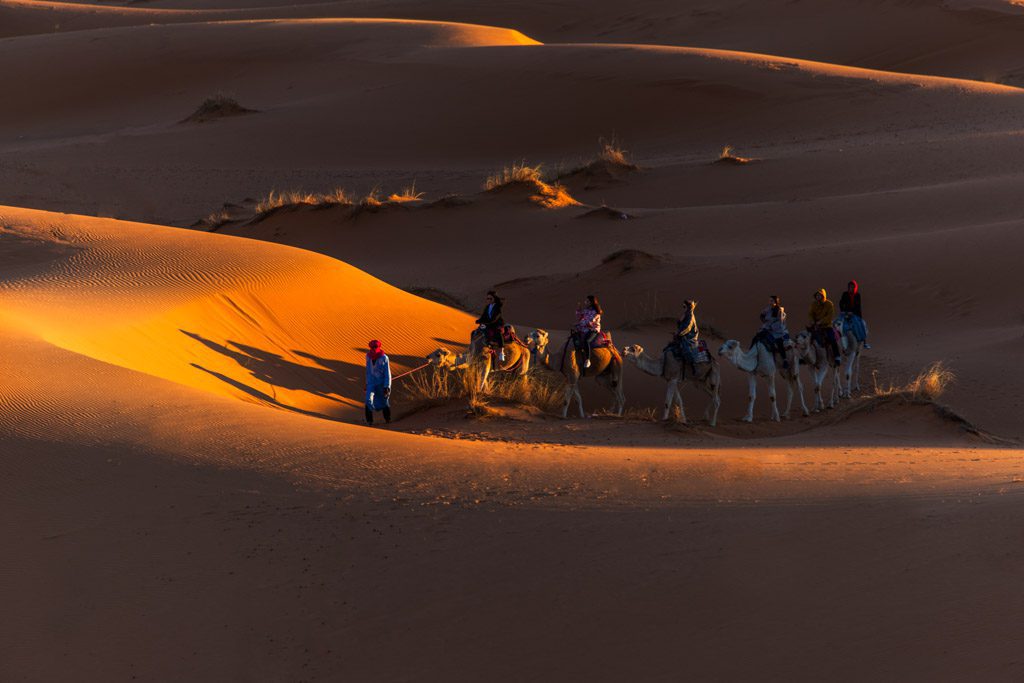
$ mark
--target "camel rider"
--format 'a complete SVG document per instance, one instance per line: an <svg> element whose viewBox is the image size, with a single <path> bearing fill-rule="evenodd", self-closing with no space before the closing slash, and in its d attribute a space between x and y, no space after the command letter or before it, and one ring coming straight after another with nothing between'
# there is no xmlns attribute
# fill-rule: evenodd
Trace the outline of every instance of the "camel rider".
<svg viewBox="0 0 1024 683"><path fill-rule="evenodd" d="M867 341L867 327L862 315L861 300L861 295L859 291L859 286L856 280L852 280L848 283L848 287L841 297L839 306L844 319L844 325L849 324L856 339L864 344L864 349L871 349L870 345Z"/></svg>
<svg viewBox="0 0 1024 683"><path fill-rule="evenodd" d="M831 351L836 366L841 363L841 354L832 321L835 317L835 308L833 302L827 298L827 291L823 288L814 293L814 300L809 311L809 330L814 338L825 347Z"/></svg>
<svg viewBox="0 0 1024 683"><path fill-rule="evenodd" d="M684 300L682 316L677 320L677 329L674 341L682 353L684 360L688 361L692 371L696 375L696 366L695 361L696 349L699 337L699 330L695 314L697 304L696 300Z"/></svg>
<svg viewBox="0 0 1024 683"><path fill-rule="evenodd" d="M587 295L586 304L576 310L577 321L572 332L579 341L579 345L584 352L585 356L584 368L589 368L591 364L590 356L593 343L601 332L601 316L603 312L596 295Z"/></svg>
<svg viewBox="0 0 1024 683"><path fill-rule="evenodd" d="M381 410L387 423L391 421L390 399L392 378L390 368L389 358L383 351L381 342L375 339L368 343L368 351L366 355L366 379L365 418L368 425L373 425L373 411Z"/></svg>
<svg viewBox="0 0 1024 683"><path fill-rule="evenodd" d="M505 359L504 348L504 343L502 331L504 326L502 315L502 300L493 290L486 293L485 306L481 315L476 321L484 335L486 345L497 347L499 351L499 361L503 363Z"/></svg>
<svg viewBox="0 0 1024 683"><path fill-rule="evenodd" d="M769 299L769 305L760 314L761 328L752 342L752 346L758 343L763 343L768 350L782 358L782 366L785 370L789 366L785 348L785 343L790 337L786 323L786 313L778 295L772 295Z"/></svg>

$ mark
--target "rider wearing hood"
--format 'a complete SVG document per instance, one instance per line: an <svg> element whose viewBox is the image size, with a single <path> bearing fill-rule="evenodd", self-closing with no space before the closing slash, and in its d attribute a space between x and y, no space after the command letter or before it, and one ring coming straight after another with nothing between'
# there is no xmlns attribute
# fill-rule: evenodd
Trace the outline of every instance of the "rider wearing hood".
<svg viewBox="0 0 1024 683"><path fill-rule="evenodd" d="M864 342L864 347L870 350L870 344L867 343L867 327L863 317L861 305L861 295L859 290L859 286L856 280L851 280L848 284L848 289L841 295L839 306L840 310L848 320L851 325L853 333L858 340Z"/></svg>
<svg viewBox="0 0 1024 683"><path fill-rule="evenodd" d="M834 360L837 365L841 362L841 355L833 326L833 321L835 317L835 306L827 297L827 289L821 288L815 294L809 312L809 329L819 342L831 350Z"/></svg>

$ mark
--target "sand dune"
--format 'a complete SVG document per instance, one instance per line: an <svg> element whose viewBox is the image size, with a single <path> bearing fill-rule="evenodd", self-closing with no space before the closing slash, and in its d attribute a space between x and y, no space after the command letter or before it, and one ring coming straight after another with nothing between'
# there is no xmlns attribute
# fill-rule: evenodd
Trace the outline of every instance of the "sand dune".
<svg viewBox="0 0 1024 683"><path fill-rule="evenodd" d="M7 569L0 584L0 680L676 680L680 678L1019 679L1021 488L1021 319L1016 278L1021 244L1021 21L1006 3L927 0L674 0L498 3L408 0L279 4L280 0L156 0L142 4L0 1L0 206L0 271L0 541ZM627 416L563 421L535 407L492 397L472 411L463 399L415 404L399 379L392 425L360 426L364 345L381 337L397 371L417 366L427 351L464 342L483 292L498 285L511 323L550 328L557 349L581 296L599 293L616 342L661 350L684 297L697 297L705 339L751 339L767 294L782 294L796 332L818 286L837 294L851 276L861 280L874 348L864 357L864 394L820 414L770 424L763 385L753 425L741 422L747 378L725 363L719 427L653 420L665 382L626 367ZM252 220L258 200L272 189L385 195L414 183L422 202L288 207ZM524 187L482 193L485 177L514 162L540 163L580 204L542 209ZM884 392L936 360L957 373L941 404ZM588 165L600 138L616 138L636 167ZM199 121L187 117L220 92L251 112ZM587 409L604 408L609 395L585 378ZM222 207L236 220L183 229ZM690 418L701 415L705 398L684 387ZM728 144L750 164L715 163Z"/></svg>
<svg viewBox="0 0 1024 683"><path fill-rule="evenodd" d="M281 20L136 27L19 38L0 43L0 63L6 64L0 87L18 94L0 114L0 146L8 160L2 202L189 226L228 199L255 197L274 189L325 190L336 184L366 186L401 176L438 193L477 187L486 171L518 157L554 161L578 155L600 136L614 133L628 140L640 156L654 160L712 152L708 143L774 146L797 139L830 141L833 147L900 130L902 140L932 136L968 118L989 131L1014 127L1020 102L1018 91L989 84L852 69L773 56L698 49L611 45L533 45L519 32L445 24L335 20ZM179 125L206 98L223 90L260 114L200 125ZM55 71L38 67L69 49L78 56L74 66ZM150 191L142 176L176 188L174 203ZM58 197L41 189L39 177L69 185ZM125 49L133 53L131 65L121 63ZM403 103L410 97L420 104L413 112ZM549 112L587 112L582 115L540 115ZM281 48L279 53L264 50L269 41Z"/></svg>
<svg viewBox="0 0 1024 683"><path fill-rule="evenodd" d="M362 412L363 353L369 338L384 339L399 369L413 367L443 339L461 338L471 326L471 317L409 295L344 264L305 252L244 240L99 219L73 219L52 214L5 208L0 209L4 245L11 235L21 243L39 239L40 249L50 252L49 236L57 234L68 253L36 267L40 272L3 284L3 316L15 327L59 347L103 361L206 390L322 416L352 418Z"/></svg>

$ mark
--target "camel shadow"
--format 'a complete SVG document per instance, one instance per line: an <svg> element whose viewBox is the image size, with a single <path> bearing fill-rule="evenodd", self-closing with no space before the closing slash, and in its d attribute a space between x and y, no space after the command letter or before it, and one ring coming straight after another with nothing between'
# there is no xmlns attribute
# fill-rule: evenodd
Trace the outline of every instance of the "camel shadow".
<svg viewBox="0 0 1024 683"><path fill-rule="evenodd" d="M260 401L268 403L285 410L317 418L334 421L342 421L338 418L313 411L310 411L282 403L272 396L222 374L204 367L195 363L190 363L192 367L207 373L254 398Z"/></svg>
<svg viewBox="0 0 1024 683"><path fill-rule="evenodd" d="M298 356L313 360L321 367L312 367L291 361L276 353L230 340L222 344L206 338L199 334L181 329L180 332L210 349L233 360L248 372L251 377L272 387L295 391L303 391L322 399L345 405L344 396L357 396L361 394L364 371L363 366L339 360L323 359L301 352L293 352ZM300 412L307 412L280 403L275 397L197 365L193 364L197 368L209 373L239 389L262 400Z"/></svg>

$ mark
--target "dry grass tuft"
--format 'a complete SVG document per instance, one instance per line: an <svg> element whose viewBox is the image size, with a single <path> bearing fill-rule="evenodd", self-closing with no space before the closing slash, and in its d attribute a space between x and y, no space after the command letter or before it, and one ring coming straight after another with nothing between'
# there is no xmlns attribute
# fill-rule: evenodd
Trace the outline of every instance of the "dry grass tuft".
<svg viewBox="0 0 1024 683"><path fill-rule="evenodd" d="M722 150L719 157L716 161L716 163L739 165L745 165L755 161L757 159L740 156L734 153L734 147L726 145Z"/></svg>
<svg viewBox="0 0 1024 683"><path fill-rule="evenodd" d="M518 183L535 184L533 183L544 184L542 165L530 166L523 161L504 167L501 171L489 176L484 185L485 190L491 191Z"/></svg>
<svg viewBox="0 0 1024 683"><path fill-rule="evenodd" d="M387 201L391 203L400 203L417 202L422 200L424 193L417 191L415 181L411 185L403 189L398 193L393 193L387 197Z"/></svg>
<svg viewBox="0 0 1024 683"><path fill-rule="evenodd" d="M598 160L614 166L616 166L631 170L636 170L637 166L628 159L627 151L623 149L621 145L615 137L608 139L601 138L599 141L600 150Z"/></svg>
<svg viewBox="0 0 1024 683"><path fill-rule="evenodd" d="M877 381L877 376L873 375L874 381L874 396L879 397L901 397L914 400L936 401L955 380L955 374L940 361L934 363L904 385L898 385L880 386Z"/></svg>
<svg viewBox="0 0 1024 683"><path fill-rule="evenodd" d="M506 166L499 172L488 177L484 186L486 191L491 192L514 186L522 186L527 187L535 193L529 199L543 208L554 209L580 205L560 183L549 183L544 180L541 165L530 166L523 162L518 162L510 166Z"/></svg>
<svg viewBox="0 0 1024 683"><path fill-rule="evenodd" d="M223 93L219 93L204 100L194 112L182 121L182 123L200 123L217 119L248 114L257 113L257 110L249 109L241 105L232 97Z"/></svg>
<svg viewBox="0 0 1024 683"><path fill-rule="evenodd" d="M412 401L429 405L439 405L455 400L466 400L473 411L479 412L488 405L488 401L494 399L527 406L532 406L546 412L552 412L561 407L564 392L558 382L542 376L528 376L524 379L499 373L492 373L487 391L482 393L479 389L481 374L478 368L471 365L464 370L450 371L434 368L410 375L403 385L403 390Z"/></svg>

